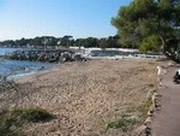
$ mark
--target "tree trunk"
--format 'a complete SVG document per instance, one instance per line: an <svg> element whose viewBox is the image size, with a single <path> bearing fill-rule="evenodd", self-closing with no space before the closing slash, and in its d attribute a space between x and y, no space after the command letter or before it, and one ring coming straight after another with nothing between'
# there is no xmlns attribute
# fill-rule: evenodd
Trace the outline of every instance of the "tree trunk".
<svg viewBox="0 0 180 136"><path fill-rule="evenodd" d="M176 63L180 63L180 60L178 59L177 58L175 52L174 53L171 49L171 45L168 45L167 40L165 40L160 34L161 43L162 41L161 49L162 53L168 58L176 62Z"/></svg>

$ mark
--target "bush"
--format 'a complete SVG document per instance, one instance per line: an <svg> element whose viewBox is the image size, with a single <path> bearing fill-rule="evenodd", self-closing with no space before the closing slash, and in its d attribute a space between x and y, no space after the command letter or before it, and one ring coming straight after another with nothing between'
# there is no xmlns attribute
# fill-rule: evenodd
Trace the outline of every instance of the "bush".
<svg viewBox="0 0 180 136"><path fill-rule="evenodd" d="M22 135L19 128L23 122L22 119L22 112L17 110L13 110L15 111L4 111L0 113L0 135L3 136L20 136Z"/></svg>
<svg viewBox="0 0 180 136"><path fill-rule="evenodd" d="M34 122L45 121L50 120L48 119L52 119L52 115L49 114L46 110L36 107L30 107L32 108L25 109L23 115L26 120Z"/></svg>
<svg viewBox="0 0 180 136"><path fill-rule="evenodd" d="M0 136L23 136L23 134L21 130L21 126L22 128L23 124L25 124L29 122L33 122L46 121L51 120L53 116L47 112L47 111L37 107L29 107L31 108L19 109L15 109L11 111L9 111L5 110L0 113Z"/></svg>

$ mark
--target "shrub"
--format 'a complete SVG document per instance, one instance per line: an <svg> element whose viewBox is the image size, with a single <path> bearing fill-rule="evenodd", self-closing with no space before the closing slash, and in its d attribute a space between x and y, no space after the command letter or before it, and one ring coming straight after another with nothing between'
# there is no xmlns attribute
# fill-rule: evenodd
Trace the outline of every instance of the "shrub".
<svg viewBox="0 0 180 136"><path fill-rule="evenodd" d="M30 107L32 108L25 109L23 114L24 118L28 120L28 121L37 122L42 121L46 121L50 119L52 119L52 115L49 114L46 110L36 107Z"/></svg>
<svg viewBox="0 0 180 136"><path fill-rule="evenodd" d="M146 116L147 114L147 113L150 109L151 105L152 107L152 102L151 97L148 97L138 108L137 106L137 110L141 115L143 120Z"/></svg>
<svg viewBox="0 0 180 136"><path fill-rule="evenodd" d="M126 118L122 117L124 118L121 118L115 121L111 122L107 124L107 129L113 128L114 129L120 128L124 131L127 130L127 127L136 123L138 121L136 119Z"/></svg>
<svg viewBox="0 0 180 136"><path fill-rule="evenodd" d="M19 109L15 109L11 111L9 111L5 110L0 113L0 136L23 136L23 134L21 130L21 128L25 123L32 122L47 121L53 118L51 117L54 117L45 110L37 107L31 107L29 108Z"/></svg>
<svg viewBox="0 0 180 136"><path fill-rule="evenodd" d="M20 136L22 135L19 128L23 122L22 119L22 112L17 110L13 110L15 111L4 111L0 113L0 135L3 136Z"/></svg>

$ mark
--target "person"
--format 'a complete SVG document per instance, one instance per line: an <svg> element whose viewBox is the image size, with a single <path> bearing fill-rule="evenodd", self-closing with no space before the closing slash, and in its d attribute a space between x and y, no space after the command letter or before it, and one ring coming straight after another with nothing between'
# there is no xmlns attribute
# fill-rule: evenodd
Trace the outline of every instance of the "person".
<svg viewBox="0 0 180 136"><path fill-rule="evenodd" d="M179 83L180 83L180 69L179 69L177 70L176 71L174 77L174 82Z"/></svg>

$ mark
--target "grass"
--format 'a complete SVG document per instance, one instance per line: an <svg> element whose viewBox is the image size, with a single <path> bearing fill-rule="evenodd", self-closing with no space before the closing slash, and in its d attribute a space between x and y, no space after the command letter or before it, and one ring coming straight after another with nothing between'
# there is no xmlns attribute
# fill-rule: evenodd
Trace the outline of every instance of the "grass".
<svg viewBox="0 0 180 136"><path fill-rule="evenodd" d="M50 118L51 120L53 116L49 114L46 110L36 107L30 107L32 108L25 109L23 115L24 119L28 120L29 121L35 122L48 121Z"/></svg>
<svg viewBox="0 0 180 136"><path fill-rule="evenodd" d="M152 101L151 97L148 97L141 105L137 107L137 113L138 111L141 115L142 120L143 120L147 117L147 113L150 109L150 108L152 105Z"/></svg>
<svg viewBox="0 0 180 136"><path fill-rule="evenodd" d="M15 109L11 111L2 111L0 114L0 135L3 136L23 136L22 130L21 130L23 125L30 122L42 122L47 121L53 118L54 117L45 110L38 107L31 107L29 108L19 109Z"/></svg>
<svg viewBox="0 0 180 136"><path fill-rule="evenodd" d="M21 132L20 128L22 125L23 123L24 125L24 120L22 120L22 111L15 110L13 111L5 111L1 112L0 117L0 135L3 136L17 136L24 135Z"/></svg>
<svg viewBox="0 0 180 136"><path fill-rule="evenodd" d="M111 129L109 128L116 129L120 128L124 131L126 131L128 126L133 125L138 122L137 121L136 119L127 118L123 117L115 121L111 122L107 124L107 129Z"/></svg>
<svg viewBox="0 0 180 136"><path fill-rule="evenodd" d="M139 119L128 117L130 116L123 115L122 116L121 118L111 122L107 124L106 128L109 129L121 129L125 132L126 132L130 129L128 128L133 128L134 125L139 125L137 124L142 123L147 116L147 112L148 112L152 104L152 102L151 97L148 97L141 105L135 108L130 107L132 108L127 109L127 114L128 115L128 113L132 113L129 115L136 115L138 114Z"/></svg>
<svg viewBox="0 0 180 136"><path fill-rule="evenodd" d="M53 116L45 110L38 107L35 107L31 106L33 107L23 108L17 108L10 111L9 110L5 110L1 112L0 113L0 136L23 136L22 129L23 125L27 124L25 123L43 122L47 121L53 118ZM9 90L17 91L20 89L18 85L12 81L8 81L5 79L7 78L0 75L0 91L11 91Z"/></svg>

